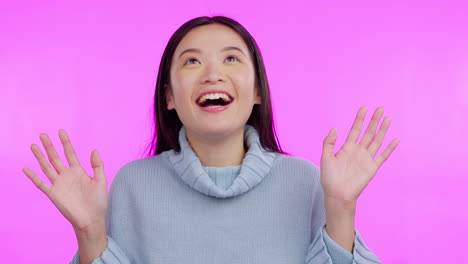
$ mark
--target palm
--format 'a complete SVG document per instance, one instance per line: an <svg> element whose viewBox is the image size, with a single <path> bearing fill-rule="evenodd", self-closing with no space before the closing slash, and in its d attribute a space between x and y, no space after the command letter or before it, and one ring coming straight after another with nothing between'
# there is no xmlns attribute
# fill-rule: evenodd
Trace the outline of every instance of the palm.
<svg viewBox="0 0 468 264"><path fill-rule="evenodd" d="M70 168L65 167L59 158L50 140L47 135L41 136L41 140L47 152L50 161L53 165L54 169L48 163L37 145L32 145L32 150L41 165L42 169L53 185L50 186L43 182L30 169L24 169L25 174L35 183L35 185L44 192L57 208L72 224L75 228L82 229L103 218L107 207L107 185L103 170L103 165L97 153L93 152L91 160L95 174L94 178L91 178L84 170L79 163L75 153L66 133L63 131L60 135L67 159L70 165Z"/></svg>
<svg viewBox="0 0 468 264"><path fill-rule="evenodd" d="M361 108L358 113L355 121L346 141L341 149L335 154L333 154L333 148L336 141L336 131L332 130L324 141L324 148L321 160L321 182L326 195L336 198L341 201L352 202L356 201L358 197L374 176L382 164L390 155L398 143L397 139L393 140L380 156L375 159L376 153L380 147L390 123L390 118L385 118L377 134L375 134L377 126L383 114L383 108L378 108L375 112L369 125L361 141L356 142L361 132L362 125L365 115L366 108Z"/></svg>
<svg viewBox="0 0 468 264"><path fill-rule="evenodd" d="M104 214L107 206L106 186L102 184L94 182L81 167L76 167L74 168L67 168L58 178L54 183L49 193L49 198L64 216L71 222L75 222L76 226L83 227L87 225L87 223L81 219L87 219L91 222Z"/></svg>

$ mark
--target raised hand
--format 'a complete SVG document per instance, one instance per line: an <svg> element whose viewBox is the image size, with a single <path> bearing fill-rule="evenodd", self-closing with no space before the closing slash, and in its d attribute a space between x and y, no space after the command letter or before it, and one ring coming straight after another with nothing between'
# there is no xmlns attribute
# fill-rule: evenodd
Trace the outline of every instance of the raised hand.
<svg viewBox="0 0 468 264"><path fill-rule="evenodd" d="M322 157L321 158L321 181L325 196L341 202L344 207L348 206L353 207L356 203L358 197L375 175L377 171L384 162L388 158L399 143L399 139L394 139L381 154L375 158L376 154L381 146L391 121L390 117L386 117L383 121L377 133L376 134L377 127L383 115L384 110L381 106L375 111L369 124L360 142L357 142L362 130L362 125L367 111L367 107L361 107L358 112L354 122L345 143L335 155L333 151L336 142L337 134L336 129L331 129L328 135L324 140Z"/></svg>
<svg viewBox="0 0 468 264"><path fill-rule="evenodd" d="M94 173L93 179L87 174L81 166L76 155L73 147L67 134L64 130L59 130L59 136L64 149L66 158L70 167L66 167L60 159L50 139L47 134L41 134L40 139L47 153L48 159L47 161L39 147L35 144L31 144L31 150L38 161L42 170L53 185L51 186L44 182L29 168L24 168L23 171L26 175L52 202L62 214L73 226L76 231L85 231L88 229L93 229L96 224L101 226L105 221L105 213L107 206L107 182L104 174L103 163L97 151L96 150L91 153L91 162Z"/></svg>

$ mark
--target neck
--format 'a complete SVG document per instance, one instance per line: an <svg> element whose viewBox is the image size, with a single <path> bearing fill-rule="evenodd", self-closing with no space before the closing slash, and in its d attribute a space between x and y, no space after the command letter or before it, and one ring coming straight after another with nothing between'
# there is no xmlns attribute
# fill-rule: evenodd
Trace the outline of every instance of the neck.
<svg viewBox="0 0 468 264"><path fill-rule="evenodd" d="M229 135L216 136L202 137L196 134L186 130L187 139L194 152L200 160L201 164L206 167L220 167L240 165L245 157L244 140L244 130L243 128Z"/></svg>

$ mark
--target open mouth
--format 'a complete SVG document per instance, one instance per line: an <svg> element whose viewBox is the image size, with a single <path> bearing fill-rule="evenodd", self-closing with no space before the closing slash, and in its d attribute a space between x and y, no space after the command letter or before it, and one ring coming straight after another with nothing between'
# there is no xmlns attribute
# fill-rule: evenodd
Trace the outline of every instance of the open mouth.
<svg viewBox="0 0 468 264"><path fill-rule="evenodd" d="M210 94L205 94L198 98L197 103L200 107L207 108L212 108L225 106L230 104L233 100L234 99L227 94L225 93L208 93Z"/></svg>

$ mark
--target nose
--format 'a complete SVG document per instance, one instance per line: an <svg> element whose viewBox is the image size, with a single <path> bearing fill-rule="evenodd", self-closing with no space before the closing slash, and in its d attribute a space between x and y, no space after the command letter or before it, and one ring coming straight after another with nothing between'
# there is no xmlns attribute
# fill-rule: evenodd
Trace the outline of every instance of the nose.
<svg viewBox="0 0 468 264"><path fill-rule="evenodd" d="M211 65L206 65L206 67L201 80L203 84L208 84L212 83L223 82L225 81L225 77L221 70L219 65L209 64Z"/></svg>

